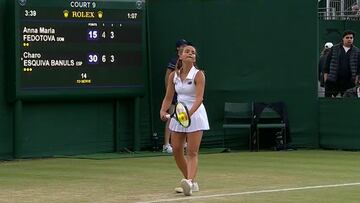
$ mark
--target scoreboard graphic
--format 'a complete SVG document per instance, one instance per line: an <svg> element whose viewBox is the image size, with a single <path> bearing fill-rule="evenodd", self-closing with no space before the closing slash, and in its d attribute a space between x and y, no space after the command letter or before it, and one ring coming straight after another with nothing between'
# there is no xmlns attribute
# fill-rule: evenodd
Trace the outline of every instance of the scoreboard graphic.
<svg viewBox="0 0 360 203"><path fill-rule="evenodd" d="M15 68L13 75L15 76L15 97L20 98L24 95L63 95L80 93L81 94L99 94L103 93L124 96L143 92L147 69L146 70L145 5L145 0L134 1L130 0L95 0L89 1L47 0L15 0L14 6Z"/></svg>

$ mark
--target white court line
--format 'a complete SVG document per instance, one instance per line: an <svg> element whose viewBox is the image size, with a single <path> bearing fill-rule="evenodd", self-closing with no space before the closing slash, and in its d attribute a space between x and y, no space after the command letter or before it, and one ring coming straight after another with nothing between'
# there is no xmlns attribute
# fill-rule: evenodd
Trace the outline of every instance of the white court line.
<svg viewBox="0 0 360 203"><path fill-rule="evenodd" d="M278 189L266 190L251 191L245 192L232 193L224 194L207 195L201 196L194 196L178 198L166 199L161 199L143 202L137 202L140 203L150 203L167 202L182 201L186 200L205 199L216 197L236 196L243 195L255 194L264 193L283 192L286 191L305 190L310 189L329 188L337 187L354 186L360 185L360 181L356 183L350 183L340 184L326 185L310 186L291 188Z"/></svg>

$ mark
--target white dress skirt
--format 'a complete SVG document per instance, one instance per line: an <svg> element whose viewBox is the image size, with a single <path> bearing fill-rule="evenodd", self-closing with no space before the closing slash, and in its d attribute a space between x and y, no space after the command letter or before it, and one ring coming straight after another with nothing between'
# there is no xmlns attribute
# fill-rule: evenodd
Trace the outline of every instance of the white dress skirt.
<svg viewBox="0 0 360 203"><path fill-rule="evenodd" d="M199 70L194 67L192 67L184 81L182 82L176 71L173 81L175 85L175 90L177 93L177 98L178 102L183 102L187 107L190 110L192 106L195 101L195 83L194 79ZM182 126L173 118L170 120L169 129L174 132L193 132L205 130L210 130L209 126L206 110L202 103L197 110L193 114L190 118L191 119L191 123L189 127L185 128Z"/></svg>

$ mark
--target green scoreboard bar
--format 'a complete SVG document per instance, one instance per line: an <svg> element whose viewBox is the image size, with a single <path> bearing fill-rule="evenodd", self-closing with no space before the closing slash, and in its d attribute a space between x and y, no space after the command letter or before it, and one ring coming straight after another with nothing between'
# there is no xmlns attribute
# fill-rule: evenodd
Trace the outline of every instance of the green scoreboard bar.
<svg viewBox="0 0 360 203"><path fill-rule="evenodd" d="M13 4L13 46L14 44L13 65L10 72L11 99L38 99L61 98L66 99L95 97L93 98L139 96L144 95L147 71L146 67L145 0L98 0L80 1L58 0L15 0Z"/></svg>

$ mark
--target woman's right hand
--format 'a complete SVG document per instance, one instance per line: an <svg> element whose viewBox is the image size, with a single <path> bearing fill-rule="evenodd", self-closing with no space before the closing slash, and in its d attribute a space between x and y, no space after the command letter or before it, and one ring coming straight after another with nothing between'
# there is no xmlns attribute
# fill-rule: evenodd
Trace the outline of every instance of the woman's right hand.
<svg viewBox="0 0 360 203"><path fill-rule="evenodd" d="M167 121L168 119L168 113L165 111L160 111L160 119L163 121Z"/></svg>

